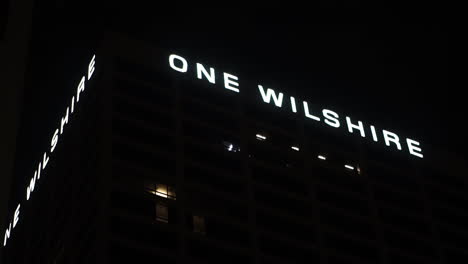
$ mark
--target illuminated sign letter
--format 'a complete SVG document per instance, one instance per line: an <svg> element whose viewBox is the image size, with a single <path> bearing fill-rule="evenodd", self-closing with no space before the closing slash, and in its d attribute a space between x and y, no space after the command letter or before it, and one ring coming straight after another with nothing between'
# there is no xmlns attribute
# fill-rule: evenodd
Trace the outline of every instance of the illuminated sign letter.
<svg viewBox="0 0 468 264"><path fill-rule="evenodd" d="M30 198L31 193L33 192L35 188L36 180L40 179L41 171L41 163L39 163L38 169L34 172L34 176L31 179L29 186L27 187L26 196L26 200L29 200Z"/></svg>
<svg viewBox="0 0 468 264"><path fill-rule="evenodd" d="M370 127L373 140L376 142L378 141L378 139L376 133L375 127L372 125Z"/></svg>
<svg viewBox="0 0 468 264"><path fill-rule="evenodd" d="M385 143L388 146L390 146L390 142L391 142L395 143L399 151L400 149L401 151L401 145L399 141L399 137L395 134L391 132L384 130L383 131L383 135Z"/></svg>
<svg viewBox="0 0 468 264"><path fill-rule="evenodd" d="M322 113L325 118L324 122L330 126L337 128L341 127L340 126L340 123L338 119L339 117L339 115L335 112L327 109L323 109Z"/></svg>
<svg viewBox="0 0 468 264"><path fill-rule="evenodd" d="M13 227L14 229L19 220L20 209L20 205L19 203L15 211L14 216L13 225Z"/></svg>
<svg viewBox="0 0 468 264"><path fill-rule="evenodd" d="M71 105L71 113L75 112L74 111L74 108L75 98L73 95Z"/></svg>
<svg viewBox="0 0 468 264"><path fill-rule="evenodd" d="M420 143L414 140L408 138L406 139L408 147L410 154L416 156L420 158L423 158L423 154L421 153L419 153L423 150L419 147Z"/></svg>
<svg viewBox="0 0 468 264"><path fill-rule="evenodd" d="M26 196L26 200L29 200L30 198L31 193L34 191L36 181L37 177L37 171L36 171L33 178L31 179L30 184L27 188Z"/></svg>
<svg viewBox="0 0 468 264"><path fill-rule="evenodd" d="M40 179L41 175L41 171L45 169L49 161L47 150L42 157L42 161L40 161L37 168L34 172L33 176L30 180L26 189L26 201L29 201L33 192L34 192L37 183ZM65 115L61 119L59 128L55 130L50 143L50 153L53 153L57 145L59 139L59 135L63 135L62 134L64 130L64 126L69 123L70 107L67 106ZM11 235L12 231L16 226L20 219L20 210L21 204L18 204L13 216L13 221L10 221L8 227L5 232L4 238L4 242L3 246L6 246L7 242ZM82 76L82 77L77 87L76 94L76 103L78 103L80 98L80 94L85 91L86 74ZM95 56L94 54L88 66L87 76L88 80L91 78L95 70ZM74 110L75 98L73 95L71 103L71 114Z"/></svg>
<svg viewBox="0 0 468 264"><path fill-rule="evenodd" d="M54 152L55 149L57 144L58 140L59 129L55 129L57 130L55 131L53 136L51 140L51 151L50 151L51 153Z"/></svg>
<svg viewBox="0 0 468 264"><path fill-rule="evenodd" d="M265 103L270 103L272 97L274 102L277 107L281 107L282 105L283 97L283 93L280 92L278 97L272 89L268 88L266 94L265 93L263 88L262 85L258 85L259 90L261 94L262 98Z"/></svg>
<svg viewBox="0 0 468 264"><path fill-rule="evenodd" d="M79 102L80 97L80 93L84 91L85 87L85 76L83 76L77 88L77 102Z"/></svg>
<svg viewBox="0 0 468 264"><path fill-rule="evenodd" d="M65 124L68 124L69 114L69 108L68 106L66 110L66 115L64 117L63 116L61 120L60 133L61 134L63 133L63 129Z"/></svg>
<svg viewBox="0 0 468 264"><path fill-rule="evenodd" d="M348 117L346 117L347 124L348 128L348 131L351 133L353 133L353 129L358 129L360 131L360 135L363 137L365 137L364 129L363 124L361 121L358 121L358 125L355 125L351 123L351 119Z"/></svg>
<svg viewBox="0 0 468 264"><path fill-rule="evenodd" d="M203 65L199 63L196 63L197 71L197 77L198 79L202 79L202 74L204 75L209 82L215 84L215 73L214 69L210 67L210 71L209 75L208 73Z"/></svg>
<svg viewBox="0 0 468 264"><path fill-rule="evenodd" d="M183 57L173 54L172 53L169 57L169 63L171 68L179 72L181 72L183 73L187 72L188 65L186 60ZM174 62L175 59L180 60L178 61L182 62L182 67L177 67Z"/></svg>
<svg viewBox="0 0 468 264"><path fill-rule="evenodd" d="M7 239L11 238L10 237L10 235L12 227L11 223L10 221L9 227L6 229L4 237L4 244L2 245L6 246Z"/></svg>
<svg viewBox="0 0 468 264"><path fill-rule="evenodd" d="M43 156L43 160L42 164L43 162L43 167L41 168L45 169L49 161L49 157L48 157L46 152L45 151Z"/></svg>
<svg viewBox="0 0 468 264"><path fill-rule="evenodd" d="M224 73L224 84L226 89L236 92L239 92L239 89L237 88L239 85L238 81L238 77L230 74L228 73Z"/></svg>
<svg viewBox="0 0 468 264"><path fill-rule="evenodd" d="M19 203L15 211L14 216L13 223L13 227L11 222L10 221L9 227L6 229L4 237L4 242L3 246L6 246L7 241L10 237L12 229L16 226L19 220L20 209L20 205Z"/></svg>
<svg viewBox="0 0 468 264"><path fill-rule="evenodd" d="M295 98L291 96L290 98L292 111L295 113L297 113L296 102L295 103Z"/></svg>
<svg viewBox="0 0 468 264"><path fill-rule="evenodd" d="M320 121L320 118L310 114L308 104L306 101L303 101L304 111L306 117L313 119L313 120Z"/></svg>
<svg viewBox="0 0 468 264"><path fill-rule="evenodd" d="M40 179L41 173L42 167L41 169L42 166L41 165L43 164L39 163L37 171L38 172L37 179ZM36 174L36 172L34 175L35 178Z"/></svg>
<svg viewBox="0 0 468 264"><path fill-rule="evenodd" d="M88 66L88 79L89 81L94 72L95 68L94 65L95 67L95 56L94 54Z"/></svg>

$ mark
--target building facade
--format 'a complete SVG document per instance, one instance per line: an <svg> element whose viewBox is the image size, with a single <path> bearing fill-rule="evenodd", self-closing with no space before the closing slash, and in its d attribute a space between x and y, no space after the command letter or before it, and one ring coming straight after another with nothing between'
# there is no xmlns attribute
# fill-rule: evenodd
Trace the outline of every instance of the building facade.
<svg viewBox="0 0 468 264"><path fill-rule="evenodd" d="M31 28L32 1L24 1L20 3L7 0L0 3L0 78L2 81L0 92L1 103L0 114L1 125L0 142L0 180L0 226L4 227L6 223L8 203L9 198L16 152L16 144L18 129L20 122L22 105L23 91L26 84L25 79L27 67L27 60L29 52L29 43ZM0 260L3 254L0 251Z"/></svg>
<svg viewBox="0 0 468 264"><path fill-rule="evenodd" d="M198 61L203 55L160 49L153 44L117 34L107 34L100 47L82 68L86 82L82 87L78 77L71 95L77 108L75 113L60 112L59 129L64 125L64 117L68 115L64 135L60 132L55 153L49 152L50 166L29 204L22 210L18 230L7 239L5 263L141 263L149 261L164 263L431 263L451 263L468 258L468 213L464 208L466 180L450 170L458 163L421 143L412 143L399 134L398 141L384 130L361 125L358 118L350 120L299 94L289 94L287 87L270 91L253 76L242 76L216 66L216 61ZM453 171L466 171L463 164Z"/></svg>

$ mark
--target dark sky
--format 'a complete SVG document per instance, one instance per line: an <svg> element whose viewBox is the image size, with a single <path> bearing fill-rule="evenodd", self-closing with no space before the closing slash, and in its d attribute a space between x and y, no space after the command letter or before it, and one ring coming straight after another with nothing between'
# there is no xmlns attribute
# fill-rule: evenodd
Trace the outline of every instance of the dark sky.
<svg viewBox="0 0 468 264"><path fill-rule="evenodd" d="M110 5L82 2L74 5L64 2L52 2L37 7L36 14L41 23L35 22L36 39L48 39L35 48L41 51L38 60L49 54L67 54L90 39L100 35L91 33L110 29L121 31L169 49L196 60L252 79L277 90L294 93L311 102L411 138L462 154L466 143L460 142L465 134L459 123L463 118L463 100L459 86L455 86L449 72L449 39L446 8L438 5L410 6L371 5L358 2L343 5L328 1L309 6L287 6L271 3L267 6L256 4L209 7L203 6L167 5L120 5L116 3ZM73 59L64 57L56 60L56 68Z"/></svg>

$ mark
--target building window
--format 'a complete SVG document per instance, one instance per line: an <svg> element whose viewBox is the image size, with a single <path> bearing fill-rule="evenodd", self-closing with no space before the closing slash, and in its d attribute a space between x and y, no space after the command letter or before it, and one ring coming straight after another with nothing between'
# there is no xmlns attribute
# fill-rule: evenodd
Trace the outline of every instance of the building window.
<svg viewBox="0 0 468 264"><path fill-rule="evenodd" d="M169 214L167 205L158 202L157 204L156 202L156 221L166 223L168 223L168 220Z"/></svg>
<svg viewBox="0 0 468 264"><path fill-rule="evenodd" d="M174 188L165 184L161 184L160 183L156 184L148 184L146 185L146 189L148 192L161 197L169 199L176 200L176 192Z"/></svg>
<svg viewBox="0 0 468 264"><path fill-rule="evenodd" d="M205 228L205 220L203 216L198 216L194 215L193 218L193 231L197 233L205 234L206 233Z"/></svg>

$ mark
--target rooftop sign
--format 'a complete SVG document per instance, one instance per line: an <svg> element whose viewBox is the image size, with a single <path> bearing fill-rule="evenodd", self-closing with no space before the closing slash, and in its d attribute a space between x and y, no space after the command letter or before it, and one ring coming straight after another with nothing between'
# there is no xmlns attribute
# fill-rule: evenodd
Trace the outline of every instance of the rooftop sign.
<svg viewBox="0 0 468 264"><path fill-rule="evenodd" d="M25 189L25 200L23 203L29 202L36 187L36 185L41 178L41 172L43 177L50 159L56 148L60 138L64 132L65 125L68 124L70 116L74 113L76 105L80 100L80 96L85 90L86 81L90 80L95 70L95 55L94 55L88 65L87 73L81 77L76 89L76 96L71 97L70 103L52 135L50 142L50 148L44 151L43 155L38 162L37 168L30 179L29 184ZM21 201L17 206L10 222L4 234L3 245L5 248L7 242L20 219Z"/></svg>
<svg viewBox="0 0 468 264"><path fill-rule="evenodd" d="M291 96L286 96L285 94L259 84L258 87L259 97L264 103L271 104L279 108L287 108L294 113L302 112L306 118L311 120L311 122L318 122L335 129L345 125L348 132L352 134L354 133L358 134L363 138L370 137L375 142L383 142L387 147L394 148L400 151L404 150L409 154L419 158L423 158L422 150L418 141L408 138L402 138L395 133L385 129L378 129L372 125L366 125L361 121L357 120L353 120L347 115L341 115L334 111L329 109L310 109L307 101L303 100L299 100ZM205 79L212 84L216 83L215 69L211 67L208 68L200 63L195 63L195 72L198 79ZM178 55L172 54L168 57L170 68L181 73L187 73L189 70L189 65L186 59ZM224 72L222 76L224 88L231 92L240 93L240 88L239 79L237 76Z"/></svg>

